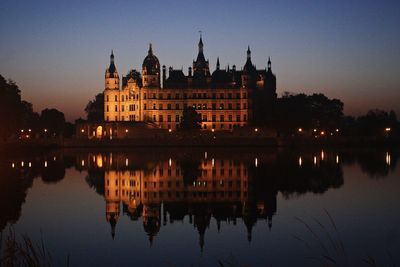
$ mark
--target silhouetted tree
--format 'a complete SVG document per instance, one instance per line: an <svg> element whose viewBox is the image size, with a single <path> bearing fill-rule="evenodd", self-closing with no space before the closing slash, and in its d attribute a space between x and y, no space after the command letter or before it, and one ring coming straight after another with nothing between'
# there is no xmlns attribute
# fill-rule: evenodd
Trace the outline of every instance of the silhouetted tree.
<svg viewBox="0 0 400 267"><path fill-rule="evenodd" d="M195 109L192 107L185 107L183 111L183 115L182 120L180 124L180 129L185 130L201 129L201 115L197 113Z"/></svg>
<svg viewBox="0 0 400 267"><path fill-rule="evenodd" d="M0 74L0 125L1 123L0 132L0 137L4 140L8 138L12 135L17 133L20 128L24 127L24 123L27 124L31 123L35 126L35 120L37 117L32 110L32 106L30 103L21 100L21 92L17 85L11 80L7 81Z"/></svg>
<svg viewBox="0 0 400 267"><path fill-rule="evenodd" d="M46 129L47 129L50 134L59 135L63 133L64 132L65 122L65 117L63 113L55 109L44 109L41 113L40 122L41 120L41 126Z"/></svg>
<svg viewBox="0 0 400 267"><path fill-rule="evenodd" d="M396 115L394 111L387 112L383 110L375 109L376 110L371 110L365 115L363 115L357 118L357 131L359 135L370 136L382 136L385 132L385 128L391 128L391 132L395 132L398 124Z"/></svg>
<svg viewBox="0 0 400 267"><path fill-rule="evenodd" d="M100 94L97 94L94 100L89 101L85 108L85 111L87 115L87 120L90 121L102 121L104 116L104 94L102 93L98 93Z"/></svg>

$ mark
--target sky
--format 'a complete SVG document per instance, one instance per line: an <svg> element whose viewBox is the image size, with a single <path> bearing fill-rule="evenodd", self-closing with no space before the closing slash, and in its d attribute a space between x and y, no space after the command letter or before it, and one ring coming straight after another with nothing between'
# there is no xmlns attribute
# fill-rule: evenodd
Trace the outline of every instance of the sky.
<svg viewBox="0 0 400 267"><path fill-rule="evenodd" d="M219 55L222 67L235 64L239 70L245 63L247 45L252 50L252 62L260 69L265 68L270 55L272 63L272 69L277 77L277 93L281 96L284 92L301 93L322 93L331 98L337 98L343 101L345 114L358 116L376 108L388 110L393 109L400 116L400 1L353 0L317 1L306 0L300 1L224 1L218 0L186 1L74 1L44 1L0 0L0 75L15 81L21 90L23 99L32 103L35 111L39 112L45 108L56 108L65 113L67 119L71 121L83 116L86 103L104 90L104 73L109 64L110 51L114 50L116 66L121 77L131 69L141 70L142 62L147 53L149 43L153 43L153 50L162 65L183 68L185 73L196 57L200 30L202 31L205 57L209 59L211 70L215 69L216 60Z"/></svg>

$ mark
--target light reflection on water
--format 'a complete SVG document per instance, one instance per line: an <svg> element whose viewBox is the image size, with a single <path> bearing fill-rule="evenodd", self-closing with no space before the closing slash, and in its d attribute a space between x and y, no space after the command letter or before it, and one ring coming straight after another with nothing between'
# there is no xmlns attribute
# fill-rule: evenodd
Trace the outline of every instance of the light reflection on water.
<svg viewBox="0 0 400 267"><path fill-rule="evenodd" d="M299 233L306 237L311 235L294 217L326 219L323 210L329 210L344 232L343 239L351 245L363 243L362 238L367 236L372 250L382 247L381 236L387 235L384 229L371 234L380 224L398 234L399 215L387 207L395 199L400 202L399 170L397 166L397 153L392 151L300 151L294 152L282 151L264 152L212 150L189 150L92 152L88 151L57 151L48 156L4 160L0 165L2 172L0 192L1 202L8 204L0 216L0 229L5 231L12 223L18 233L29 233L35 238L41 228L49 239L49 250L53 248L57 259L70 250L76 266L113 264L114 260L123 266L133 258L129 255L130 247L135 246L135 262L139 265L161 265L167 259L175 265L186 266L191 264L218 265L218 259L224 259L232 254L238 263L254 266L277 265L296 266L301 262L312 265L306 259L309 253L302 243L290 237ZM81 225L74 231L80 238L72 237L67 229L76 224ZM353 254L355 259L365 251L351 248L348 253ZM115 255L106 253L110 248L127 253ZM48 215L55 202L58 206L53 216ZM53 220L57 221L59 231L53 231ZM77 240L82 244L75 247L72 240ZM37 217L49 218L38 223ZM399 246L399 240L394 240L394 247ZM318 251L310 256L319 257ZM271 251L266 258L265 249ZM385 257L378 253L378 260ZM60 237L66 242L60 244ZM92 215L90 210L99 212ZM82 203L92 203L86 206Z"/></svg>

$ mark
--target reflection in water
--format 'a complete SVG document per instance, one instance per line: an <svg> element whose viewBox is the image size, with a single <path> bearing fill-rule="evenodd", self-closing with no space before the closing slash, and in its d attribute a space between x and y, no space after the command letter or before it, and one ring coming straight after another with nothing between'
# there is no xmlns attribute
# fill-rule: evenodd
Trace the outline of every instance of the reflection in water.
<svg viewBox="0 0 400 267"><path fill-rule="evenodd" d="M64 152L42 157L0 160L1 177L0 182L0 232L9 223L15 222L20 218L21 207L25 200L27 189L31 187L34 179L40 177L44 183L57 183L65 177L65 169L74 166L77 170L87 172L86 183L98 193L104 197L106 220L110 223L112 239L116 237L118 221L123 214L134 221L143 219L143 230L147 233L150 245L154 243L158 234L164 227L177 221L183 221L185 217L197 230L200 249L204 247L206 240L206 232L212 219L216 220L218 231L223 225L223 221L235 224L239 221L243 222L246 229L247 240L251 243L253 226L258 222L263 223L271 230L273 218L277 210L277 195L279 191L286 199L310 192L320 194L331 188L340 188L343 184L343 176L342 165L358 162L362 170L372 177L384 177L394 170L397 160L397 154L390 151L378 152L332 152L328 151L298 152L283 151L267 153L245 152L236 153L209 151L186 151L126 152Z"/></svg>

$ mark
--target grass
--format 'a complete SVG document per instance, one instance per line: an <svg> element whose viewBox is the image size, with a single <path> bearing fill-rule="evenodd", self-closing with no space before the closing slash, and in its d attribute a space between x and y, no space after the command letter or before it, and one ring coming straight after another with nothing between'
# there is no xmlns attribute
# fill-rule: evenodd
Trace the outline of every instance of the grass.
<svg viewBox="0 0 400 267"><path fill-rule="evenodd" d="M349 258L342 240L337 226L333 218L328 211L324 209L326 215L329 222L328 224L324 224L319 220L315 218L312 218L313 224L307 222L301 218L295 217L298 222L304 226L312 238L312 242L308 241L304 238L294 235L295 239L304 244L312 256L305 257L318 262L320 266L336 266L340 267L355 266L349 262ZM372 255L367 253L365 258L360 260L356 266L368 266L375 267L379 266L376 259ZM386 250L388 262L383 266L390 266L395 267L396 265L392 255L389 250Z"/></svg>
<svg viewBox="0 0 400 267"><path fill-rule="evenodd" d="M51 255L45 245L42 235L39 243L34 243L27 235L23 235L18 238L17 237L12 229L10 229L9 232L4 241L4 244L1 239L0 241L4 246L1 251L0 266L8 267L15 266L47 267L54 266ZM69 266L69 255L67 258L66 266Z"/></svg>

